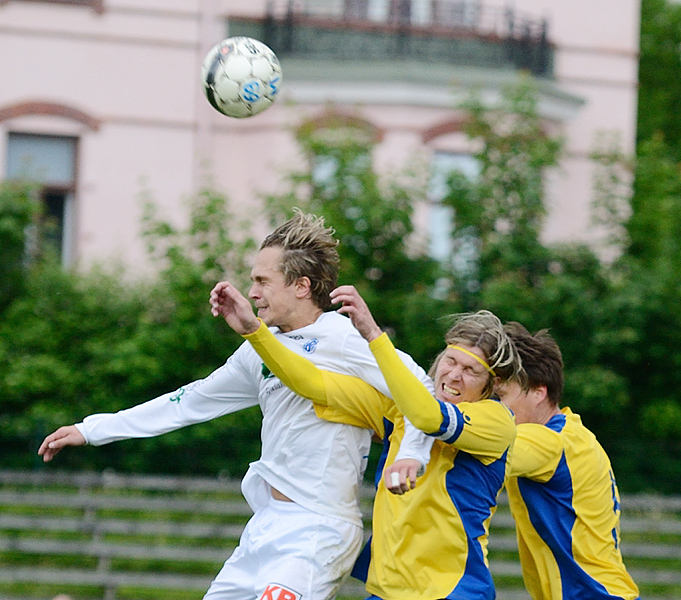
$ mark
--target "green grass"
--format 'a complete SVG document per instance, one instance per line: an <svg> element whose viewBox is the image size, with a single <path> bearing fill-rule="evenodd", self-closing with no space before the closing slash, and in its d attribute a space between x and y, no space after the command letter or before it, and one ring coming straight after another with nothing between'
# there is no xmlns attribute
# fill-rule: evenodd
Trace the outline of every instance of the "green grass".
<svg viewBox="0 0 681 600"><path fill-rule="evenodd" d="M681 545L681 535L677 534L660 532L659 533L643 532L627 532L622 538L622 542L624 545L638 543L651 543L649 544L657 543L675 545Z"/></svg>
<svg viewBox="0 0 681 600"><path fill-rule="evenodd" d="M207 548L223 550L227 553L231 553L236 546L238 541L236 538L232 539L223 537L218 538L214 537L207 538L203 537L194 537L190 538L181 536L146 534L115 534L111 533L103 536L104 541L108 542L123 543L137 545L160 545Z"/></svg>
<svg viewBox="0 0 681 600"><path fill-rule="evenodd" d="M657 569L681 572L681 559L673 558L669 558L649 559L643 558L625 557L625 563L628 569L636 568L643 569Z"/></svg>
<svg viewBox="0 0 681 600"><path fill-rule="evenodd" d="M52 541L87 541L92 538L92 534L87 532L63 531L51 531L7 530L0 530L0 536L15 539L36 539Z"/></svg>
<svg viewBox="0 0 681 600"><path fill-rule="evenodd" d="M636 582L639 588L641 598L644 599L648 596L655 596L668 598L671 600L675 600L681 597L681 585L650 584L641 584L640 582Z"/></svg>
<svg viewBox="0 0 681 600"><path fill-rule="evenodd" d="M238 543L237 539L183 536L178 534L126 534L108 533L101 536L104 543L140 546L171 546L188 549L189 560L178 560L153 558L153 549L143 558L111 558L109 571L119 573L154 573L204 577L210 582ZM102 508L87 517L98 519L197 525L244 525L250 516L212 514L186 511L115 508ZM48 554L7 551L0 553L0 566L6 569L16 567L97 570L98 558L74 554ZM101 600L105 593L103 586L14 583L0 585L0 597L52 598L58 594L67 594L75 600ZM663 570L681 573L681 559L673 558L648 559L626 556L626 545L657 544L681 545L681 534L625 531L624 535L625 563L629 569ZM88 492L99 497L154 498L191 500L242 501L240 494L233 492L152 491L120 488L110 489L92 489ZM116 589L117 600L200 600L206 590L155 590L132 585ZM85 512L80 508L41 507L23 504L16 506L0 505L0 513L7 515L82 519ZM0 536L11 539L26 539L52 541L87 542L93 538L89 532L11 530L0 530ZM655 596L671 599L681 598L681 584L645 584L638 582L642 597ZM78 494L76 486L52 485L44 488L4 485L3 490L36 491L41 493ZM499 598L503 598L503 590L523 588L522 578L518 576L494 576ZM490 560L518 562L517 552L510 550L495 550L492 546L489 556ZM192 548L216 550L223 560L192 560ZM512 529L494 524L500 522L492 518L491 537L513 535ZM628 511L630 517L644 517L655 523L657 515ZM338 595L338 600L363 600L367 595ZM501 505L496 515L508 514L508 507ZM679 519L679 514L664 514L664 519ZM370 506L370 499L363 504Z"/></svg>
<svg viewBox="0 0 681 600"><path fill-rule="evenodd" d="M155 590L151 590L147 588L125 587L119 587L116 595L118 600L202 600L205 591L200 592L184 590L165 590L161 591Z"/></svg>
<svg viewBox="0 0 681 600"><path fill-rule="evenodd" d="M107 508L96 511L99 518L114 518L130 520L155 520L179 523L194 523L201 524L205 523L225 525L232 524L244 525L250 517L250 515L241 515L215 514L180 511L172 511L129 509Z"/></svg>
<svg viewBox="0 0 681 600"><path fill-rule="evenodd" d="M10 514L22 516L39 516L43 517L47 516L56 517L81 517L84 511L78 508L60 507L47 507L27 505L18 505L12 506L0 505L0 513L5 514Z"/></svg>
<svg viewBox="0 0 681 600"><path fill-rule="evenodd" d="M524 584L521 576L516 577L510 576L494 576L495 587L505 589L524 589Z"/></svg>
<svg viewBox="0 0 681 600"><path fill-rule="evenodd" d="M33 554L13 551L11 552L0 552L0 566L7 567L15 566L18 567L26 567L30 566L37 567L62 568L95 569L97 566L98 558L72 554L61 554L57 555L43 554Z"/></svg>
<svg viewBox="0 0 681 600"><path fill-rule="evenodd" d="M0 595L19 597L23 596L31 598L52 598L59 594L67 594L74 600L101 600L104 596L104 588L100 586L52 584L26 583L20 583L4 584L0 583ZM198 596L199 600L202 596Z"/></svg>
<svg viewBox="0 0 681 600"><path fill-rule="evenodd" d="M165 559L131 559L115 558L111 560L111 572L117 572L152 573L186 575L199 575L216 576L223 565L224 561L217 562L185 561L177 561ZM225 561L228 557L230 553L225 553Z"/></svg>

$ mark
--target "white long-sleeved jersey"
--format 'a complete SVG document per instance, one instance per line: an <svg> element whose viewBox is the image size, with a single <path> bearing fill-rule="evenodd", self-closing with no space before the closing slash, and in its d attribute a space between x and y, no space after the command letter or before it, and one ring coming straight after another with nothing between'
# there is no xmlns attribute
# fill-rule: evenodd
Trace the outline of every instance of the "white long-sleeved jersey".
<svg viewBox="0 0 681 600"><path fill-rule="evenodd" d="M262 449L260 459L252 463L242 483L242 492L254 511L262 506L269 491L268 484L307 509L361 525L358 493L368 457L371 432L357 427L324 421L316 416L311 402L293 393L268 371L247 341L223 365L209 376L142 404L114 413L89 415L77 427L90 445L101 445L120 440L156 436L192 424L203 422L259 404L263 415L261 433ZM321 314L315 323L288 333L272 330L287 347L305 356L322 368L359 377L389 396L389 390L367 344L347 318L335 312ZM413 445L413 454L427 464L432 440L415 431L405 443ZM406 354L401 354L405 363L433 391L432 383L423 370Z"/></svg>

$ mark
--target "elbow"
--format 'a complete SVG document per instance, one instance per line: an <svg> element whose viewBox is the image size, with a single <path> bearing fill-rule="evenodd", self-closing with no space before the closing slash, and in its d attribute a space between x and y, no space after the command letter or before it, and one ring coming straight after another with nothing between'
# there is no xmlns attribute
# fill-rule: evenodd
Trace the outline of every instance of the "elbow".
<svg viewBox="0 0 681 600"><path fill-rule="evenodd" d="M435 419L432 415L420 414L413 415L408 417L413 426L418 429L427 434L434 434L438 433L442 423L441 415L438 413Z"/></svg>

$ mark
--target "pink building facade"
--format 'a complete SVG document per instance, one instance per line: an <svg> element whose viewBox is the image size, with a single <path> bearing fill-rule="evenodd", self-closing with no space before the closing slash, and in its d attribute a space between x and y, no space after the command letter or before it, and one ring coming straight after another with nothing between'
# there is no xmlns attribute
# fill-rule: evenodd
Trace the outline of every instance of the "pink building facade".
<svg viewBox="0 0 681 600"><path fill-rule="evenodd" d="M549 128L567 138L564 162L549 178L547 196L549 214L543 235L547 241L587 241L598 246L598 231L590 226L592 164L588 156L601 133L617 138L624 153L634 153L640 0L572 0L517 0L503 5L481 0L311 0L292 3L261 0L0 0L0 179L27 176L42 182L47 210L59 222L59 245L65 265L86 265L96 261L118 260L134 271L144 266L144 247L139 235L142 194L154 200L161 215L181 225L187 214L186 199L206 184L229 196L233 209L252 216L260 213L261 194L281 189L282 175L305 164L292 132L307 122L322 122L329 113L351 118L380 134L373 159L379 170L394 171L419 162L436 171L455 166L470 168L470 146L460 130L460 116L454 106L475 86L492 102L505 84L529 69L537 78L541 113ZM231 119L217 113L207 102L200 87L200 65L208 49L222 38L243 33L269 41L281 59L284 80L277 103L262 114L246 119ZM447 257L436 194L417 208L419 234L431 240L433 254Z"/></svg>

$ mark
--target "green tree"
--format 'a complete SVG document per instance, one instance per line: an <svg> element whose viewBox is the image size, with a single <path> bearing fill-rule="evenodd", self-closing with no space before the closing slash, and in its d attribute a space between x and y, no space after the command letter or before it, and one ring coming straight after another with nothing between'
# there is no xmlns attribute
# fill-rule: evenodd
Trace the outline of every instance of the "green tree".
<svg viewBox="0 0 681 600"><path fill-rule="evenodd" d="M207 299L211 288L229 263L230 278L245 281L244 263L254 244L227 211L226 198L206 190L190 201L189 227L179 230L156 218L147 206L144 234L161 275L149 284L127 280L124 272L101 268L85 273L70 273L49 262L35 264L26 274L26 292L11 304L0 323L0 394L3 404L0 441L5 466L33 466L37 446L42 437L60 425L73 423L94 412L111 412L143 402L210 373L221 364L243 340L209 313ZM242 473L259 452L259 417L257 408L148 440L135 440L84 451L66 451L58 457L60 467L184 473Z"/></svg>
<svg viewBox="0 0 681 600"><path fill-rule="evenodd" d="M632 201L632 214L627 224L627 229L630 241L628 255L643 266L656 271L668 286L675 287L675 275L681 261L681 175L681 164L670 155L667 146L660 135L656 134L649 139L641 142L638 146L636 176Z"/></svg>
<svg viewBox="0 0 681 600"><path fill-rule="evenodd" d="M480 177L471 180L458 173L450 179L450 192L444 200L456 211L453 238L476 248L470 266L462 274L454 269L453 276L468 309L488 308L505 320L517 320L533 331L545 328L551 331L563 351L566 381L564 403L580 414L610 452L619 476L623 470L625 485L641 485L620 443L632 412L631 375L627 368L634 356L638 329L634 317L624 317L629 309L640 308L635 294L620 294L628 279L628 272L603 263L591 248L578 244L544 244L540 238L545 212L543 181L547 170L555 166L560 158L561 139L547 135L538 115L535 90L527 80L520 80L517 85L506 91L500 106L489 109L476 98L467 103L469 119L466 132L479 146ZM627 244L622 225L629 199L622 181L622 158L603 141L593 156L597 175L593 198L596 215L611 234L609 241L621 250ZM629 426L629 442L640 439L641 432Z"/></svg>
<svg viewBox="0 0 681 600"><path fill-rule="evenodd" d="M637 150L636 173L631 216L625 223L627 242L624 253L614 267L618 275L617 304L614 314L621 331L627 332L617 346L612 345L610 360L627 378L633 402L629 415L635 426L623 428L618 439L622 455L628 457L628 467L638 488L675 492L673 482L681 478L681 432L677 426L681 413L680 375L681 359L681 293L678 288L677 275L681 266L680 250L681 198L681 168L661 136L655 133L650 139L640 141Z"/></svg>
<svg viewBox="0 0 681 600"><path fill-rule="evenodd" d="M462 173L455 173L450 180L451 191L443 201L455 210L455 228L452 234L455 248L475 247L468 271L455 271L454 278L469 308L478 307L485 286L492 280L512 273L530 287L538 275L546 271L550 256L538 238L546 212L544 204L544 178L547 169L558 164L563 140L546 134L537 110L536 94L530 80L522 79L504 90L500 104L489 108L476 94L463 104L468 116L463 129L470 139L480 144L475 156L480 168L479 176L470 182Z"/></svg>
<svg viewBox="0 0 681 600"><path fill-rule="evenodd" d="M0 313L16 298L22 294L24 287L28 263L30 258L29 247L29 227L35 223L41 211L41 205L34 193L33 187L29 183L6 181L0 183L0 246L3 250L0 254Z"/></svg>
<svg viewBox="0 0 681 600"><path fill-rule="evenodd" d="M681 79L681 54L679 50L681 43L681 5L665 0L642 0L641 9L641 21L637 139L639 143L647 142L657 135L662 136L674 161L681 161L681 154L681 87L677 84Z"/></svg>
<svg viewBox="0 0 681 600"><path fill-rule="evenodd" d="M299 132L299 143L311 162L309 170L290 175L290 192L266 198L267 206L273 224L289 216L293 206L323 216L336 232L341 260L340 284L354 284L364 296L381 326L390 331L397 345L408 350L420 364L428 365L439 351L446 324L433 318L453 309L433 294L434 285L441 274L439 263L414 244L413 212L415 204L424 197L425 179L422 173L404 171L401 177L379 177L372 165L371 156L373 140L366 130L339 119L330 121L323 129L305 128Z"/></svg>

